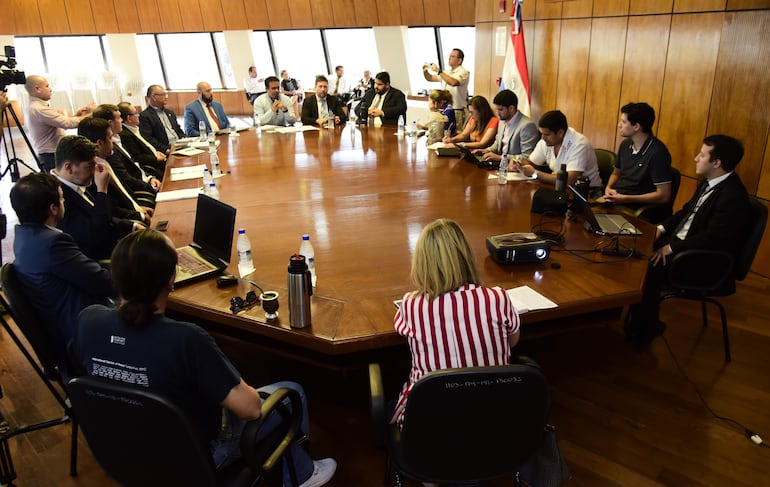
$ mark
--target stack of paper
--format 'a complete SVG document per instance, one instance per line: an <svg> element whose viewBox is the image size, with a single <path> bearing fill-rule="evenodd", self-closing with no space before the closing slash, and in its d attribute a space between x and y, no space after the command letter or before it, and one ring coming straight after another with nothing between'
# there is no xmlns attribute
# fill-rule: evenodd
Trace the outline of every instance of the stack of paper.
<svg viewBox="0 0 770 487"><path fill-rule="evenodd" d="M506 290L506 294L508 295L517 311L518 314L523 314L529 311L544 309L556 308L557 304L542 295L528 286L521 286L519 287Z"/></svg>

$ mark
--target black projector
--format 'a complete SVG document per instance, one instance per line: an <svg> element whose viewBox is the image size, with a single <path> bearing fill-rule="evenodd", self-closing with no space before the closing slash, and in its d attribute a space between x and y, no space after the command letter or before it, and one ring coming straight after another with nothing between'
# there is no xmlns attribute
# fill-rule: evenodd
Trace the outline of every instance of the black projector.
<svg viewBox="0 0 770 487"><path fill-rule="evenodd" d="M545 261L550 256L550 246L548 242L541 239L533 233L511 233L501 235L486 237L486 246L490 255L496 262L501 264L518 263L524 263Z"/></svg>

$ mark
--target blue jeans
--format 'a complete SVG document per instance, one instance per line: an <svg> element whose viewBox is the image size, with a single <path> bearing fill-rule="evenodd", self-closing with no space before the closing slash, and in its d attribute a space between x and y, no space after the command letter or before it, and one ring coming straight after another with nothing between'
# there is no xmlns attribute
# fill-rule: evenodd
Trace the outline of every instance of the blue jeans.
<svg viewBox="0 0 770 487"><path fill-rule="evenodd" d="M240 441L242 431L245 425L245 421L237 417L229 411L225 410L226 422L217 438L211 442L210 449L217 469L225 468L240 459ZM290 450L298 482L301 483L309 479L315 469L312 459L306 450L295 442L291 445ZM309 431L309 418L306 397L302 386L297 383L288 381L282 381L256 389L262 393L271 394L280 388L289 388L298 392L302 401L303 416L300 428L302 434L308 435ZM268 432L273 428L278 426L279 418L272 418L265 425L262 432ZM287 486L290 482L290 477L285 459L282 466L284 483ZM263 435L259 435L256 441L260 441Z"/></svg>

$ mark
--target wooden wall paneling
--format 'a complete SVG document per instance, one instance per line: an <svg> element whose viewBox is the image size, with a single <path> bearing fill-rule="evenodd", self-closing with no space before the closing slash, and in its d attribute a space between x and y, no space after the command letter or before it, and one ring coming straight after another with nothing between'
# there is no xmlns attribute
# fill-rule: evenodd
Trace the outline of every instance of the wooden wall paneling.
<svg viewBox="0 0 770 487"><path fill-rule="evenodd" d="M582 131L582 121L585 108L585 101L589 52L591 36L591 19L570 19L561 21L561 29L556 100L556 109L560 110L566 115L569 125L578 131Z"/></svg>
<svg viewBox="0 0 770 487"><path fill-rule="evenodd" d="M335 0L329 2L333 15L333 26L338 27L358 27L356 21L355 0ZM311 3L311 8L315 4L317 0L313 0ZM315 15L313 15L314 22L316 20Z"/></svg>
<svg viewBox="0 0 770 487"><path fill-rule="evenodd" d="M494 14L494 9L493 2L489 1L485 1L481 0L475 2L474 19L476 23L483 22L488 22L493 20Z"/></svg>
<svg viewBox="0 0 770 487"><path fill-rule="evenodd" d="M426 25L426 17L423 2L423 0L399 0L401 21L401 25L412 26L421 26Z"/></svg>
<svg viewBox="0 0 770 487"><path fill-rule="evenodd" d="M139 17L137 10L136 0L113 0L112 5L115 11L118 27L118 31L121 33L137 33L141 31ZM95 2L103 4L104 0L93 0Z"/></svg>
<svg viewBox="0 0 770 487"><path fill-rule="evenodd" d="M535 35L535 21L523 21L523 28L528 72L530 81L530 102L531 104L532 92L532 85L533 73L534 57Z"/></svg>
<svg viewBox="0 0 770 487"><path fill-rule="evenodd" d="M635 1L630 3L629 14L633 15L646 14L671 13L673 8L673 0L647 0L649 1L639 2Z"/></svg>
<svg viewBox="0 0 770 487"><path fill-rule="evenodd" d="M17 29L13 6L13 2L10 0L0 0L0 12L3 12L3 18L2 33L9 35L14 35L18 34Z"/></svg>
<svg viewBox="0 0 770 487"><path fill-rule="evenodd" d="M591 17L593 8L594 0L571 0L563 3L562 8L562 19L573 18ZM604 1L599 3L606 3Z"/></svg>
<svg viewBox="0 0 770 487"><path fill-rule="evenodd" d="M425 19L429 21L433 25L451 25L452 21L450 13L450 9L449 0L423 0L423 6Z"/></svg>
<svg viewBox="0 0 770 487"><path fill-rule="evenodd" d="M266 0L244 0L244 7L246 14L248 29L255 30L266 30L271 28L270 21L266 4Z"/></svg>
<svg viewBox="0 0 770 487"><path fill-rule="evenodd" d="M159 19L162 26L161 32L183 32L186 30L182 19L182 15L180 11L184 11L188 10L190 6L190 2L194 2L199 19L200 13L196 0L157 0L157 8L159 12ZM199 22L202 27L202 19Z"/></svg>
<svg viewBox="0 0 770 487"><path fill-rule="evenodd" d="M728 0L726 10L736 10L757 9L770 8L770 0Z"/></svg>
<svg viewBox="0 0 770 487"><path fill-rule="evenodd" d="M104 33L102 26L95 26L94 19L89 0L68 0L65 4L69 26L69 33L74 34L83 34Z"/></svg>
<svg viewBox="0 0 770 487"><path fill-rule="evenodd" d="M585 109L582 122L583 134L587 136L595 148L603 148L615 151L616 146L615 137L621 88L621 81L625 81L623 77L624 58L628 58L625 52L628 17L605 17L592 19L591 29L590 52L588 64L588 75L585 100ZM571 121L574 127L575 121Z"/></svg>
<svg viewBox="0 0 770 487"><path fill-rule="evenodd" d="M206 30L203 24L203 16L198 0L177 0L178 4L177 5L182 23L182 30L185 32L202 32Z"/></svg>
<svg viewBox="0 0 770 487"><path fill-rule="evenodd" d="M694 166L691 162L696 152L700 149L706 130L713 86L714 72L716 65L724 13L709 13L707 14L685 14L672 16L672 21L660 109L658 116L658 137L665 141L672 156L672 165L680 170L683 175L695 177Z"/></svg>
<svg viewBox="0 0 770 487"><path fill-rule="evenodd" d="M378 15L378 10L372 0L368 1L359 0L354 2L354 7L356 22L356 26L366 27L378 25L383 25L380 21Z"/></svg>
<svg viewBox="0 0 770 487"><path fill-rule="evenodd" d="M243 110L243 105L242 100L245 101L245 97L243 91L228 90L228 91L215 92L215 97L222 105L229 117L236 115L252 115L253 109L247 112Z"/></svg>
<svg viewBox="0 0 770 487"><path fill-rule="evenodd" d="M595 0L593 7L593 17L612 16L623 16L628 14L629 10L629 3L633 4L636 3L650 3L648 2L629 2L629 0Z"/></svg>
<svg viewBox="0 0 770 487"><path fill-rule="evenodd" d="M561 1L554 2L553 0L536 0L536 5L535 18L539 20L542 19L560 19L562 16L562 10L563 2Z"/></svg>
<svg viewBox="0 0 770 487"><path fill-rule="evenodd" d="M727 13L722 31L707 133L725 133L742 139L745 151L744 157L738 169L747 188L752 194L757 192L762 162L767 142L767 128L770 123L770 42L770 10L749 12L745 11Z"/></svg>
<svg viewBox="0 0 770 487"><path fill-rule="evenodd" d="M120 33L116 10L112 1L108 1L90 0L90 11L92 12L95 28L102 33Z"/></svg>
<svg viewBox="0 0 770 487"><path fill-rule="evenodd" d="M499 0L477 0L475 3L475 13L474 18L476 22L489 21L501 21L510 19L512 8L512 4L513 0L505 0L505 7L503 12L499 12ZM522 14L523 18L534 18L535 7L534 5L536 0L532 0L524 3L522 9ZM452 4L468 4L469 0L452 0ZM527 4L532 4L530 9L526 8Z"/></svg>
<svg viewBox="0 0 770 487"><path fill-rule="evenodd" d="M39 35L43 30L39 7L37 2L25 0L11 0L10 7L8 11L13 13L15 24L15 34L22 35Z"/></svg>
<svg viewBox="0 0 770 487"><path fill-rule="evenodd" d="M489 79L488 83L489 91L484 95L491 104L495 94L499 91L499 86L497 83L498 78L502 75L505 59L505 53L499 56L496 53L495 39L493 38L492 50L488 67L489 75ZM505 33L503 37L506 47L511 43L510 38L511 21L498 21L493 23L494 28L493 32L497 32L499 28ZM477 70L479 65L478 60L475 64ZM475 88L477 92L479 88ZM476 94L482 94L480 93L473 93Z"/></svg>
<svg viewBox="0 0 770 487"><path fill-rule="evenodd" d="M402 25L401 18L400 3L393 1L372 1L376 5L379 21L379 26L395 26Z"/></svg>
<svg viewBox="0 0 770 487"><path fill-rule="evenodd" d="M770 129L766 135L766 144L764 152L764 155L756 196L766 199L770 199Z"/></svg>
<svg viewBox="0 0 770 487"><path fill-rule="evenodd" d="M37 0L43 29L34 33L38 35L42 34L47 35L64 35L69 34L69 25L65 6L63 0ZM26 3L33 3L31 1Z"/></svg>
<svg viewBox="0 0 770 487"><path fill-rule="evenodd" d="M243 0L221 0L222 8L224 16L226 30L248 30L248 23Z"/></svg>
<svg viewBox="0 0 770 487"><path fill-rule="evenodd" d="M339 8L333 0L313 0L310 5L314 27L319 28L323 28L336 25L336 10Z"/></svg>
<svg viewBox="0 0 770 487"><path fill-rule="evenodd" d="M292 22L290 12L290 3L283 1L272 1L268 2L265 2L266 6L267 16L269 19L269 29L288 29L292 28Z"/></svg>
<svg viewBox="0 0 770 487"><path fill-rule="evenodd" d="M525 1L522 5L522 19L533 20L536 18L537 6L537 0L531 0ZM506 2L506 7L509 13L512 9L512 6L510 4L512 0ZM477 4L478 3L484 0L477 0Z"/></svg>
<svg viewBox="0 0 770 487"><path fill-rule="evenodd" d="M299 29L313 28L314 24L310 4L310 0L285 0L289 7L289 14L291 18L291 22L292 28ZM332 14L331 9L329 9L329 13Z"/></svg>
<svg viewBox="0 0 770 487"><path fill-rule="evenodd" d="M660 114L660 102L664 79L666 56L669 40L671 15L650 15L646 16L629 16L628 29L626 41L626 54L623 72L623 80L619 107L630 102L646 102L654 108L656 114ZM653 131L656 132L657 125L653 125Z"/></svg>
<svg viewBox="0 0 770 487"><path fill-rule="evenodd" d="M475 20L474 14L475 4L484 2L477 2L473 0L449 0L448 5L448 11L450 15L450 25L473 25ZM430 11L426 10L426 15L429 20L430 18Z"/></svg>
<svg viewBox="0 0 770 487"><path fill-rule="evenodd" d="M726 0L674 0L674 6L673 11L678 13L681 12L695 12L718 11L724 10L726 6Z"/></svg>
<svg viewBox="0 0 770 487"><path fill-rule="evenodd" d="M470 74L474 77L474 95L480 95L488 97L494 91L493 84L495 79L491 79L491 67L495 41L495 23L490 22L476 23L475 36L475 65L474 72Z"/></svg>
<svg viewBox="0 0 770 487"><path fill-rule="evenodd" d="M154 33L163 32L161 21L161 13L158 4L155 0L136 0L136 3L140 26L140 28L136 33Z"/></svg>
<svg viewBox="0 0 770 487"><path fill-rule="evenodd" d="M203 27L203 31L214 32L222 31L227 29L227 23L225 19L225 11L221 0L198 0L198 10L202 17ZM195 8L192 0L190 0L190 8L194 10ZM180 1L180 8L182 5L181 0Z"/></svg>
<svg viewBox="0 0 770 487"><path fill-rule="evenodd" d="M545 112L556 108L556 98L559 69L559 61L561 26L561 21L557 20L534 21L534 42L527 48L532 50L532 63L530 67L531 113L533 119L537 119ZM527 27L525 23L525 32Z"/></svg>

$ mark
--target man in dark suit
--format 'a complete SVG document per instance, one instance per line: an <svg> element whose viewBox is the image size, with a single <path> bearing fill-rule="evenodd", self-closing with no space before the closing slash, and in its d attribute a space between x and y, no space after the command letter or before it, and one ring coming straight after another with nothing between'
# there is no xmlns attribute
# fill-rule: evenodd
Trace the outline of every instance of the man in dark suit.
<svg viewBox="0 0 770 487"><path fill-rule="evenodd" d="M167 98L168 96L162 86L158 85L151 85L147 91L147 97L148 107L140 114L140 131L143 137L148 141L159 151L168 155L171 145L179 138L184 138L184 133L178 123L174 112L166 108Z"/></svg>
<svg viewBox="0 0 770 487"><path fill-rule="evenodd" d="M388 72L380 72L375 77L375 89L367 92L362 99L361 103L356 107L356 112L359 118L373 117L375 125L381 124L388 125L397 125L399 117L403 116L405 120L407 107L404 93L390 85L390 77Z"/></svg>
<svg viewBox="0 0 770 487"><path fill-rule="evenodd" d="M122 129L120 133L120 139L122 146L132 157L135 161L139 162L146 171L150 172L156 177L162 180L165 170L166 155L158 150L142 136L139 130L139 113L134 105L128 102L122 102L117 105L121 115L122 121Z"/></svg>
<svg viewBox="0 0 770 487"><path fill-rule="evenodd" d="M184 128L185 134L189 137L200 137L199 122L203 121L207 131L215 131L230 127L228 118L221 104L213 100L213 91L210 84L206 82L200 82L196 85L199 98L191 102L184 107Z"/></svg>
<svg viewBox="0 0 770 487"><path fill-rule="evenodd" d="M20 222L15 228L14 246L15 260L14 264L24 293L40 317L62 365L66 363L66 345L73 336L78 316L81 310L92 304L109 302L115 295L108 271L82 253L71 236L55 227L65 214L64 197L58 181L52 174L34 173L21 178L11 189L10 200Z"/></svg>
<svg viewBox="0 0 770 487"><path fill-rule="evenodd" d="M324 126L327 122L329 118L333 118L335 125L346 122L346 117L341 104L336 96L328 95L328 82L325 76L320 75L315 77L315 94L306 98L303 103L301 120L304 125L313 125Z"/></svg>
<svg viewBox="0 0 770 487"><path fill-rule="evenodd" d="M483 154L483 160L500 161L504 152L510 156L517 155L529 156L540 139L540 133L535 123L528 117L517 110L518 98L513 91L505 89L496 94L493 101L498 117L501 122L498 127L498 132L494 144L487 149L476 149L471 152L475 154Z"/></svg>
<svg viewBox="0 0 770 487"><path fill-rule="evenodd" d="M693 197L676 213L657 226L655 250L650 258L651 267L648 271L642 302L631 306L625 327L626 337L642 345L647 344L666 329L658 317L658 300L661 289L667 281L668 275L667 261L675 254L690 249L705 249L735 252L745 235L749 205L748 193L735 170L744 153L742 145L737 139L726 135L712 135L705 138L700 152L695 157L697 175L705 179L698 187Z"/></svg>

